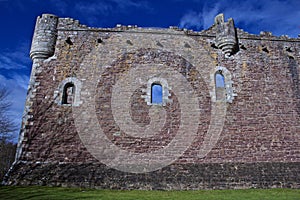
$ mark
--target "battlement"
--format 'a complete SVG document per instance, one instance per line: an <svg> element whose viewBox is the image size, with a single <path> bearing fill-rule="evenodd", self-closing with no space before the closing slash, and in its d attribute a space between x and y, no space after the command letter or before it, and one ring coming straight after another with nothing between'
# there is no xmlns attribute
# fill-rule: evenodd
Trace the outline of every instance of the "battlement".
<svg viewBox="0 0 300 200"><path fill-rule="evenodd" d="M281 41L290 41L299 42L300 38L290 38L285 35L279 37L273 36L271 32L263 32L259 35L250 34L242 30L235 27L233 19L229 19L228 22L225 22L223 13L215 17L215 22L211 28L199 32L191 30L179 28L175 26L171 26L168 28L143 28L136 25L125 25L117 24L116 27L110 28L102 28L90 27L80 24L79 20L75 20L71 18L58 18L57 16L49 14L44 14L40 17L38 17L32 42L32 47L30 52L30 56L32 59L39 58L45 59L53 55L55 50L55 45L58 32L73 31L107 32L105 33L118 32L138 33L160 34L179 35L186 36L186 35L203 37L214 38L211 42L218 48L222 50L228 56L236 53L239 49L238 39L260 40Z"/></svg>

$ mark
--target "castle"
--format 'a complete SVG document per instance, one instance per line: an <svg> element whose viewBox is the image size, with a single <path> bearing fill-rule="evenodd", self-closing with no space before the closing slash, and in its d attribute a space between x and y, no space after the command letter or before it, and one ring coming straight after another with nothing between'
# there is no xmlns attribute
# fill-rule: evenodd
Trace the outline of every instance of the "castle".
<svg viewBox="0 0 300 200"><path fill-rule="evenodd" d="M225 21L223 14L217 15L211 28L200 32L172 27L165 29L144 28L118 25L114 28L96 28L88 27L71 18L62 18L49 14L44 14L37 18L30 54L33 63L25 109L16 158L15 162L5 178L5 185L40 185L122 189L191 189L262 188L281 187L300 188L300 52L300 38L278 37L264 31L259 35L253 35L235 27L233 19Z"/></svg>

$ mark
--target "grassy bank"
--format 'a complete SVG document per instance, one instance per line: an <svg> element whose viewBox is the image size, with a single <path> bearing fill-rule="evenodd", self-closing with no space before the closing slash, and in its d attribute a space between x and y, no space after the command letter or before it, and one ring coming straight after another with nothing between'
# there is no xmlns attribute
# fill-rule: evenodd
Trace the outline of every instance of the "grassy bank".
<svg viewBox="0 0 300 200"><path fill-rule="evenodd" d="M68 188L46 187L14 187L0 186L0 199L3 200L10 199L8 200L14 199L18 200L25 199L35 200L52 199L58 200L59 199L90 199L113 200L162 200L184 199L191 200L239 200L243 199L250 200L300 200L300 190L286 189L271 189L263 190L259 189L237 190L211 190L189 191L141 191L137 190L129 191L107 190L94 190L86 189Z"/></svg>

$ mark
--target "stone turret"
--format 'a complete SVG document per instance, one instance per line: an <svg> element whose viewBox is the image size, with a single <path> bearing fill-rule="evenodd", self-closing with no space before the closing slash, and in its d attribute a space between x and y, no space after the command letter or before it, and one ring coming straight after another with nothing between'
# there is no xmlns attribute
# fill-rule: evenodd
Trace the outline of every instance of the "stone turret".
<svg viewBox="0 0 300 200"><path fill-rule="evenodd" d="M57 31L58 17L54 15L48 14L42 14L44 15L38 17L36 22L35 29L33 37L32 44L30 52L30 56L33 61L36 59L45 59L53 55L54 54L55 46L57 35Z"/></svg>
<svg viewBox="0 0 300 200"><path fill-rule="evenodd" d="M234 23L233 19L231 18L227 21L229 22L224 22L224 15L223 13L218 15L215 18L215 25L217 30L216 33L216 44L218 48L222 50L225 54L225 55L229 56L235 53L237 49L238 44L236 34Z"/></svg>

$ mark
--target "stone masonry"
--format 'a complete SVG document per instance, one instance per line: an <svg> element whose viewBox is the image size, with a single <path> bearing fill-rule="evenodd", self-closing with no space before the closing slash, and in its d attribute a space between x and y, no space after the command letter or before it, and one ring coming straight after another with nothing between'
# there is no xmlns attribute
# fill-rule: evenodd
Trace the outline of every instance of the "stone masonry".
<svg viewBox="0 0 300 200"><path fill-rule="evenodd" d="M157 29L118 25L114 28L93 28L82 25L76 20L45 14L37 18L30 55L33 61L32 70L16 158L4 181L8 185L42 185L122 189L210 189L241 188L268 188L277 187L300 188L300 45L300 38L278 37L264 31L259 35L253 35L235 27L233 19L225 20L222 14L217 16L211 28L200 32L172 27L168 29ZM160 85L162 89L161 103L152 103L152 88L154 84ZM221 77L222 84L217 86L217 77Z"/></svg>

